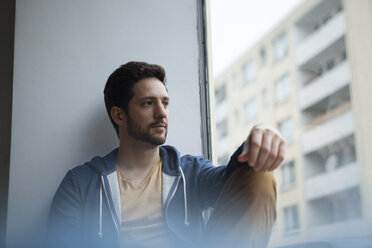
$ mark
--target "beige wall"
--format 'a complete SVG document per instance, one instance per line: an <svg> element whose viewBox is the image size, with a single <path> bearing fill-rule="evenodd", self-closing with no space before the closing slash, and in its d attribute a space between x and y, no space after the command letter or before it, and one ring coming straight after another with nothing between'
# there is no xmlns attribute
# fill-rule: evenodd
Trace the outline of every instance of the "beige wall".
<svg viewBox="0 0 372 248"><path fill-rule="evenodd" d="M364 199L363 205L364 213L371 224L372 221L372 198L371 194L372 184L372 152L370 151L372 147L372 117L371 113L372 73L371 67L372 55L372 1L368 0L362 0L354 1L344 0L347 31L347 39L352 75L352 82L351 86L352 96L352 100L356 130L356 136L357 154L361 169L362 199Z"/></svg>

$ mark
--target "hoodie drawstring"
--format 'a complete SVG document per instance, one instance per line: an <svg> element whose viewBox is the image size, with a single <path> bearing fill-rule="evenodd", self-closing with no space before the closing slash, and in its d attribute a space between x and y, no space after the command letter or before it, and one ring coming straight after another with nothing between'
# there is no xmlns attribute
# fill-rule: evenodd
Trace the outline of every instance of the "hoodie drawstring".
<svg viewBox="0 0 372 248"><path fill-rule="evenodd" d="M183 180L183 184L184 202L184 207L185 215L184 224L187 226L189 226L188 216L187 203L186 184L186 182L184 174L182 170L182 168L180 168L181 175ZM101 175L100 194L100 199L99 222L99 231L97 234L99 238L101 238L103 237L102 226L102 203L103 205L102 198L102 189L104 181L104 179L102 175Z"/></svg>
<svg viewBox="0 0 372 248"><path fill-rule="evenodd" d="M100 192L100 206L99 221L99 228L98 237L101 238L103 237L102 226L102 187L103 177L101 176Z"/></svg>
<svg viewBox="0 0 372 248"><path fill-rule="evenodd" d="M180 170L183 181L183 185L184 197L184 205L185 217L184 224L187 226L189 226L188 217L187 204L186 187L186 182L184 174L181 167L180 166Z"/></svg>

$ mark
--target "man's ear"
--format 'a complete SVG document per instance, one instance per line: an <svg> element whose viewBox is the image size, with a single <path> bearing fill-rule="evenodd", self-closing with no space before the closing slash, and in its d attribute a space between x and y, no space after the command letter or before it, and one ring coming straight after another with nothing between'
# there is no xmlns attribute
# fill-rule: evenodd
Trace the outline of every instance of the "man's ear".
<svg viewBox="0 0 372 248"><path fill-rule="evenodd" d="M113 120L118 126L122 126L126 124L126 114L124 110L123 109L116 106L113 106L110 113Z"/></svg>

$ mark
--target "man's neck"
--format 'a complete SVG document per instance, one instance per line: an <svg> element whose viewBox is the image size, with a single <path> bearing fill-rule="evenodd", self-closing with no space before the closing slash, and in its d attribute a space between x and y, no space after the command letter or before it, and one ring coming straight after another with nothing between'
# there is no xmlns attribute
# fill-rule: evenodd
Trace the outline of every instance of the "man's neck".
<svg viewBox="0 0 372 248"><path fill-rule="evenodd" d="M126 177L132 178L137 183L141 183L153 166L160 161L159 146L154 146L141 141L135 142L120 142L120 144L116 160L116 165L122 174L123 173Z"/></svg>

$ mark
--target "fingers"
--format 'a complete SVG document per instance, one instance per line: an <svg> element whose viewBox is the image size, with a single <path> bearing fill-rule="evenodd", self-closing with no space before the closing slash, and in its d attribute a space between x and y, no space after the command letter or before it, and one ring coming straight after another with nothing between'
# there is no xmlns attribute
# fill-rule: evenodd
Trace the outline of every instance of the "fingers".
<svg viewBox="0 0 372 248"><path fill-rule="evenodd" d="M272 165L271 164L273 160L276 156L277 150L273 152L273 144L277 142L274 140L273 142L273 134L271 133L265 133L267 134L263 135L263 140L262 145L259 152L257 163L254 167L255 170L259 171L263 171L268 168L268 164Z"/></svg>
<svg viewBox="0 0 372 248"><path fill-rule="evenodd" d="M285 142L281 142L279 146L279 149L278 154L276 159L273 163L272 167L269 168L270 171L274 170L284 161L285 155Z"/></svg>
<svg viewBox="0 0 372 248"><path fill-rule="evenodd" d="M237 158L241 162L246 162L256 171L271 171L277 168L284 159L285 151L285 142L281 135L277 131L270 128L266 126L255 126L252 130L245 143L241 155Z"/></svg>
<svg viewBox="0 0 372 248"><path fill-rule="evenodd" d="M262 140L263 134L261 130L257 130L253 131L252 129L252 131L245 142L244 147L248 148L247 149L246 153L242 152L241 156L245 159L238 160L241 162L248 162L249 165L253 167L255 166L262 144ZM243 147L243 152L244 150L244 148Z"/></svg>

